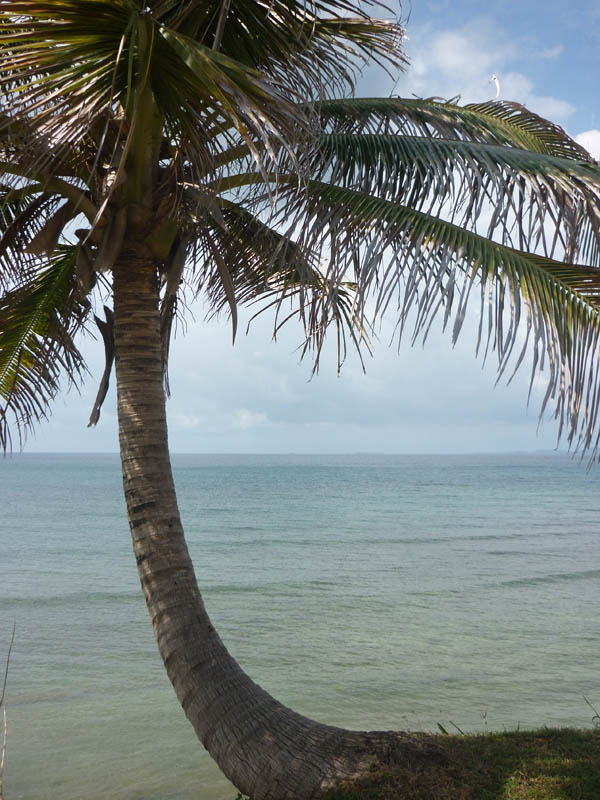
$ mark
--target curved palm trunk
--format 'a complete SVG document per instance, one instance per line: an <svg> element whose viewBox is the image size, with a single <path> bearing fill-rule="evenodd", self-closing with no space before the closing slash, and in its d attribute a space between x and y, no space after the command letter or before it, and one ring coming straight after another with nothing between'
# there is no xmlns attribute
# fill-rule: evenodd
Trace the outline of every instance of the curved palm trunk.
<svg viewBox="0 0 600 800"><path fill-rule="evenodd" d="M178 698L202 743L237 789L257 800L315 797L343 778L358 776L377 763L404 763L432 755L426 740L397 733L365 733L348 731L314 722L284 707L250 679L228 653L205 611L184 537L169 460L159 327L157 270L150 259L133 255L131 247L114 267L114 323L120 445L125 494L136 562L161 655Z"/></svg>

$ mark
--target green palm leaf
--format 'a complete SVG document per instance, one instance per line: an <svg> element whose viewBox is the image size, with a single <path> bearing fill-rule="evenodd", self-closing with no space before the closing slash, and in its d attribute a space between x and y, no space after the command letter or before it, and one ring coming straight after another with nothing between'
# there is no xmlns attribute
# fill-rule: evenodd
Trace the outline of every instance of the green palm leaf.
<svg viewBox="0 0 600 800"><path fill-rule="evenodd" d="M575 224L577 204L600 205L600 167L593 163L568 159L497 144L407 135L375 134L332 134L322 136L319 150L313 161L311 172L314 177L325 176L332 183L390 199L397 198L417 209L427 208L429 213L444 214L452 202L452 218L459 224L474 229L482 215L491 217L487 226L488 237L498 228L506 242L524 248L528 240L536 239L549 255L560 248L574 258L578 249L586 249L586 231ZM592 264L597 263L599 256L596 237L590 239L597 245L586 250ZM547 234L547 219L552 219L554 223L549 238Z"/></svg>
<svg viewBox="0 0 600 800"><path fill-rule="evenodd" d="M374 19L366 15L356 17L358 9L351 4L338 0L306 4L284 0L274 0L266 5L252 0L230 0L218 42L217 33L224 3L219 0L201 3L185 2L155 4L155 13L166 26L193 39L202 37L204 44L266 74L271 78L291 86L304 97L315 96L341 86L352 89L357 57L369 58L374 57L396 66L404 61L398 46L403 30L397 23Z"/></svg>
<svg viewBox="0 0 600 800"><path fill-rule="evenodd" d="M353 98L325 101L319 104L319 112L324 126L331 125L337 132L361 132L400 133L418 136L427 136L495 143L574 160L592 161L588 152L568 136L562 128L534 114L521 105L502 101L461 106L455 103L431 98L392 98Z"/></svg>
<svg viewBox="0 0 600 800"><path fill-rule="evenodd" d="M10 444L9 417L14 421L21 442L25 431L47 414L49 404L58 391L60 374L64 372L70 381L78 381L85 369L85 365L73 339L74 335L84 324L89 307L79 300L75 280L75 247L58 249L46 268L41 269L31 281L5 294L0 301L0 445L4 450Z"/></svg>
<svg viewBox="0 0 600 800"><path fill-rule="evenodd" d="M208 124L226 130L232 127L245 136L268 140L277 131L292 131L298 128L297 116L279 88L265 81L259 73L161 24L129 3L104 0L63 0L58 20L56 4L35 4L18 0L3 7L0 51L4 52L2 82L9 95L10 118L5 122L5 128L26 118L41 135L46 147L40 147L40 162L30 166L31 171L53 164L55 151L64 152L81 144L95 121L102 118L107 108L124 107L131 125L139 119L131 111L133 102L138 107L144 85L152 88L157 109L166 119L172 137L180 141L183 135L190 140L203 158L214 148L196 130L205 131Z"/></svg>
<svg viewBox="0 0 600 800"><path fill-rule="evenodd" d="M503 123L525 132L535 140L542 143L549 154L569 159L591 161L589 153L566 133L563 128L536 114L520 104L497 100L483 103L468 104L464 106L467 113L476 115L482 119L491 120Z"/></svg>
<svg viewBox="0 0 600 800"><path fill-rule="evenodd" d="M43 227L44 220L55 204L49 195L33 193L25 189L15 190L5 186L0 188L0 290L5 291L10 287L20 285L28 281L36 271L37 259L27 251L27 247Z"/></svg>

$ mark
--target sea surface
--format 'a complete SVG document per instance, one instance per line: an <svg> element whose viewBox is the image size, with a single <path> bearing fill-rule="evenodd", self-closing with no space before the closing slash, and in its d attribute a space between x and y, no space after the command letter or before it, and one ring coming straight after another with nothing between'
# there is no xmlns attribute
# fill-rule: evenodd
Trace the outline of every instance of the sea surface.
<svg viewBox="0 0 600 800"><path fill-rule="evenodd" d="M557 453L547 455L477 456L174 456L174 470L186 532L209 613L231 651L255 680L292 708L329 723L358 728L430 730L477 731L565 725L591 728L593 712L583 698L600 708L600 536L599 467L586 470L586 464ZM7 687L6 799L16 800L234 800L236 794L199 745L176 700L157 653L131 553L117 455L22 455L0 461L0 661L4 662L14 621L16 629Z"/></svg>

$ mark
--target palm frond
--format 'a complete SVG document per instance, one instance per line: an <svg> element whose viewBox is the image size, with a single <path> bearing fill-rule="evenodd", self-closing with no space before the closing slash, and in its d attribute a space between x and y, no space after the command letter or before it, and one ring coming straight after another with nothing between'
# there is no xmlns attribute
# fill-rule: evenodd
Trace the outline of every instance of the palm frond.
<svg viewBox="0 0 600 800"><path fill-rule="evenodd" d="M408 135L459 139L500 144L578 161L594 162L588 152L568 136L562 128L537 116L521 105L502 101L461 106L455 103L433 98L348 98L324 101L318 104L319 114L326 133L330 126L340 133L400 133Z"/></svg>
<svg viewBox="0 0 600 800"><path fill-rule="evenodd" d="M57 393L61 373L65 373L69 382L77 382L85 370L85 363L74 342L74 335L84 324L90 306L79 299L75 278L75 247L59 247L47 264L28 282L5 294L0 301L0 444L5 451L11 444L11 431L16 428L21 444L25 432L41 419L47 416L49 403Z"/></svg>
<svg viewBox="0 0 600 800"><path fill-rule="evenodd" d="M600 212L596 204L587 202L577 204L572 212L572 226L575 232L578 243L579 253L579 259L585 263L596 267L600 266Z"/></svg>
<svg viewBox="0 0 600 800"><path fill-rule="evenodd" d="M158 36L152 66L151 83L158 106L164 113L173 132L183 133L193 141L201 142L205 146L207 123L224 132L231 126L249 142L250 137L267 142L272 138L279 139L298 126L298 114L280 88L265 80L260 73L177 32L162 26L157 30ZM195 130L199 124L204 137L199 137Z"/></svg>
<svg viewBox="0 0 600 800"><path fill-rule="evenodd" d="M399 340L410 323L413 338L426 337L435 319L441 319L444 330L449 326L454 341L460 334L468 305L479 305L478 352L496 351L500 376L512 362L514 370L523 362L528 346L533 354L532 378L547 368L547 390L542 406L542 414L550 398L554 398L561 431L566 428L569 441L597 449L600 439L598 431L600 306L600 269L572 265L507 247L442 219L407 206L371 196L365 193L312 180L307 187L308 198L291 200L281 215L305 221L297 240L302 248L329 255L329 265L323 275L334 284L350 279L356 286L354 317L369 316L372 326L386 312L394 313L398 321L397 333Z"/></svg>
<svg viewBox="0 0 600 800"><path fill-rule="evenodd" d="M31 170L55 164L61 154L76 146L86 134L94 120L114 102L114 75L116 59L121 61L123 35L130 28L131 8L127 2L103 2L99 0L64 1L57 7L55 3L32 3L25 0L17 0L2 5L0 12L0 44L1 60L0 83L5 99L5 131L26 123L35 133L26 137L26 144L13 154L13 161L21 159ZM38 158L31 159L31 147ZM29 161L25 157L27 147L30 154Z"/></svg>
<svg viewBox="0 0 600 800"><path fill-rule="evenodd" d="M58 10L55 4L16 0L0 8L0 45L1 59L0 84L6 99L3 129L7 135L21 124L27 124L36 133L11 155L12 162L24 165L31 172L50 167L60 154L81 148L96 128L101 128L108 109L114 118L124 111L121 148L112 153L109 148L101 159L115 162L122 169L143 87L150 86L158 112L164 117L167 135L177 147L185 143L186 151L207 164L232 131L252 146L252 141L295 140L303 123L284 86L265 79L261 73L155 20L152 15L124 0L63 0ZM25 155L37 141L38 159L31 163Z"/></svg>
<svg viewBox="0 0 600 800"><path fill-rule="evenodd" d="M327 332L332 326L336 331L338 370L346 358L350 342L360 355L362 348L369 350L369 331L363 327L364 321L356 317L354 298L356 287L349 281L330 281L323 273L317 260L294 241L291 230L286 233L272 227L238 204L224 200L221 208L223 224L208 221L210 244L196 260L196 282L208 301L211 315L219 313L228 306L237 305L254 306L256 310L252 318L269 311L275 316L275 337L281 326L292 319L300 319L305 335L302 351L313 353L316 370ZM219 263L227 266L230 283L229 288L225 285Z"/></svg>
<svg viewBox="0 0 600 800"><path fill-rule="evenodd" d="M15 190L3 185L0 189L0 291L4 292L13 287L18 286L29 281L37 269L37 259L26 248L40 231L47 216L55 208L55 201L48 195L32 192L28 189Z"/></svg>
<svg viewBox="0 0 600 800"><path fill-rule="evenodd" d="M466 104L464 108L469 112L509 124L513 128L526 132L544 145L548 154L569 159L587 161L591 160L588 152L579 144L568 135L562 127L536 114L521 104L500 100L481 103Z"/></svg>
<svg viewBox="0 0 600 800"><path fill-rule="evenodd" d="M593 163L573 160L503 145L437 137L364 133L341 134L331 133L323 136L311 164L310 173L332 183L389 199L396 199L419 210L438 215L446 215L459 224L474 230L480 218L489 218L486 235L491 236L498 230L502 241L523 249L535 242L549 256L569 250L569 256L574 259L578 250L586 248L586 229L574 224L577 205L600 209L600 167Z"/></svg>
<svg viewBox="0 0 600 800"><path fill-rule="evenodd" d="M159 3L155 12L165 25L264 73L301 97L331 96L332 92L342 87L352 91L357 66L368 59L379 59L382 63L395 67L405 62L399 47L404 31L395 20L381 20L368 13L379 5L345 1L299 3L294 0L274 0L268 3L258 3L253 0L232 0L226 5L220 0L206 2ZM218 45L215 49L218 28L220 32Z"/></svg>

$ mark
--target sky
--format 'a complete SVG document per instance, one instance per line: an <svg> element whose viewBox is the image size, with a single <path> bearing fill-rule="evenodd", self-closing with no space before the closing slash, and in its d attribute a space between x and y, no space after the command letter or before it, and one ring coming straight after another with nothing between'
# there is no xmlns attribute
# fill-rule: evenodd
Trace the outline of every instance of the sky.
<svg viewBox="0 0 600 800"><path fill-rule="evenodd" d="M318 374L311 377L311 362L299 360L300 328L289 326L272 342L272 322L264 317L253 323L247 336L243 322L234 347L227 318L206 323L201 305L195 305L184 336L181 330L172 347L170 374L172 396L167 405L171 452L222 453L456 453L554 450L557 427L549 412L538 422L543 381L537 380L528 405L529 373L526 364L507 387L505 377L497 384L493 354L484 365L475 355L475 320L468 321L456 346L437 329L433 329L425 345L389 345L394 319L386 320L364 374L357 359L351 357L337 376L334 341L326 352ZM571 5L553 0L503 0L495 5L467 0L415 1L402 7L408 38L404 45L411 63L402 75L388 77L372 67L365 70L356 94L367 96L388 94L451 97L460 95L463 102L492 100L497 92L491 74L498 76L501 99L517 101L558 123L600 159L600 93L597 80L600 39L600 7L596 0L572 0ZM51 419L38 426L25 445L28 452L116 452L118 448L114 386L108 396L97 428L86 428L103 365L103 343L89 338L81 345L91 373L81 391L63 392L54 402Z"/></svg>

